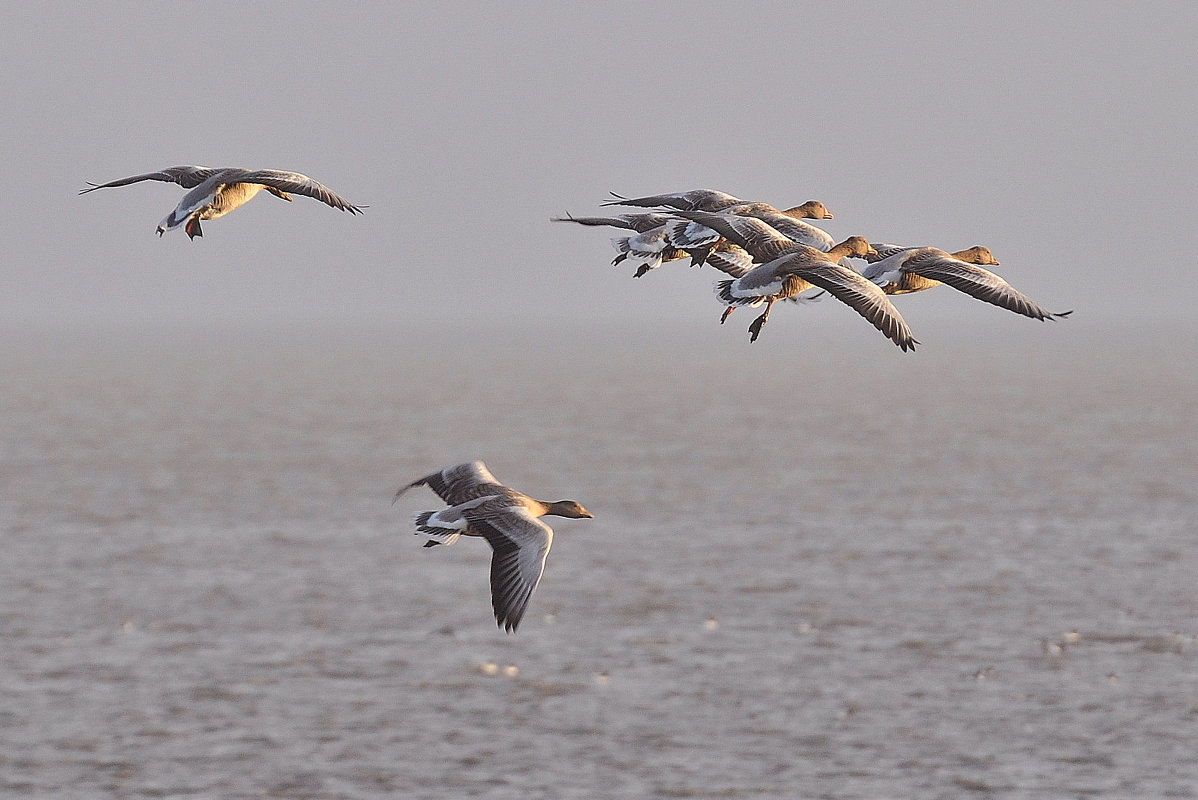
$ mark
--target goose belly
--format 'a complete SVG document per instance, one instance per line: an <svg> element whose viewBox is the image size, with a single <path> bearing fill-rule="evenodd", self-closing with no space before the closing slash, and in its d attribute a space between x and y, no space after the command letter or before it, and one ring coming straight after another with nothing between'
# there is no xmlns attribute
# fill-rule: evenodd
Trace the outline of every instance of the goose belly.
<svg viewBox="0 0 1198 800"><path fill-rule="evenodd" d="M248 202L265 187L260 184L237 183L226 186L215 194L210 204L200 212L200 217L205 220L214 219L223 216Z"/></svg>

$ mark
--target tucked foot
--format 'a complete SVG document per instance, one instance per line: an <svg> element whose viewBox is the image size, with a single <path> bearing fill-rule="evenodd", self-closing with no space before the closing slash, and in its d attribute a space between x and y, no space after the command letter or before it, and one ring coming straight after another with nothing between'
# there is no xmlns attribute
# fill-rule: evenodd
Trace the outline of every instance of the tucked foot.
<svg viewBox="0 0 1198 800"><path fill-rule="evenodd" d="M760 316L751 323L748 329L751 335L750 338L750 342L753 342L757 340L764 325L768 318L768 314Z"/></svg>

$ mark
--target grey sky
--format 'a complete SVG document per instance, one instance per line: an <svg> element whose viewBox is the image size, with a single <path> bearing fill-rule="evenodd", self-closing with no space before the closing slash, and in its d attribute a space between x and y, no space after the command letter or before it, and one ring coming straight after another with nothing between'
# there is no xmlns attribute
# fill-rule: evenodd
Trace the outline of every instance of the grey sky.
<svg viewBox="0 0 1198 800"><path fill-rule="evenodd" d="M0 315L5 321L293 319L501 319L513 310L553 318L573 297L573 313L599 318L661 316L714 322L713 274L674 265L638 280L611 266L607 230L549 224L552 215L595 212L608 191L642 194L709 186L782 206L820 198L837 216L826 227L834 235L956 248L988 244L1010 282L1053 310L1078 309L1074 320L1191 319L1194 298L1189 261L1198 171L1198 90L1191 42L1198 31L1198 5L1191 3L705 3L678 4L125 4L69 6L7 4L0 40L3 113ZM356 218L303 198L287 205L265 194L226 218L210 222L195 243L178 231L159 240L153 229L183 194L176 185L148 183L77 196L85 181L102 181L185 163L291 169L308 174L369 210ZM921 304L919 313L1000 313L945 289Z"/></svg>

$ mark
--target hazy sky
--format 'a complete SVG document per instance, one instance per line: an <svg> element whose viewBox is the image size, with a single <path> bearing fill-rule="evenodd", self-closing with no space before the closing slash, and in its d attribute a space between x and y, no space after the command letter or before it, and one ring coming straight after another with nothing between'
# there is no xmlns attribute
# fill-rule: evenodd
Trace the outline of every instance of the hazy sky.
<svg viewBox="0 0 1198 800"><path fill-rule="evenodd" d="M640 195L708 186L782 206L819 198L837 215L826 227L834 235L957 249L978 243L991 246L1010 282L1053 310L1077 309L1072 321L1190 319L1196 295L1190 277L1198 161L1197 3L1012 3L930 3L322 4L6 4L0 35L1 138L0 317L7 323L106 320L503 319L509 315L664 316L715 322L714 273L672 264L638 281L611 265L607 230L548 223L552 215L594 213L609 190ZM311 175L369 210L356 218L302 197L290 205L264 194L228 217L206 223L202 240L153 232L184 192L172 184L148 183L77 196L83 185L186 163L291 169ZM1000 314L946 288L922 304L919 313Z"/></svg>

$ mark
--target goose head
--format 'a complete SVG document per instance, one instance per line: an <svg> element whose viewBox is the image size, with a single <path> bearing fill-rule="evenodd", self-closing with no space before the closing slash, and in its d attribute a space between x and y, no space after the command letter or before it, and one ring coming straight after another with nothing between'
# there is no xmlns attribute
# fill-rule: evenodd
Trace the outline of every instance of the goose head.
<svg viewBox="0 0 1198 800"><path fill-rule="evenodd" d="M959 251L952 254L954 258L967 263L978 265L1000 265L987 247L981 246L974 246L965 250Z"/></svg>
<svg viewBox="0 0 1198 800"><path fill-rule="evenodd" d="M548 508L545 513L549 515L553 515L570 518L593 518L593 515L589 512L580 504L572 500L560 500L548 504Z"/></svg>
<svg viewBox="0 0 1198 800"><path fill-rule="evenodd" d="M833 215L822 202L815 200L810 200L802 204L785 210L782 213L794 218L801 219L833 219Z"/></svg>

